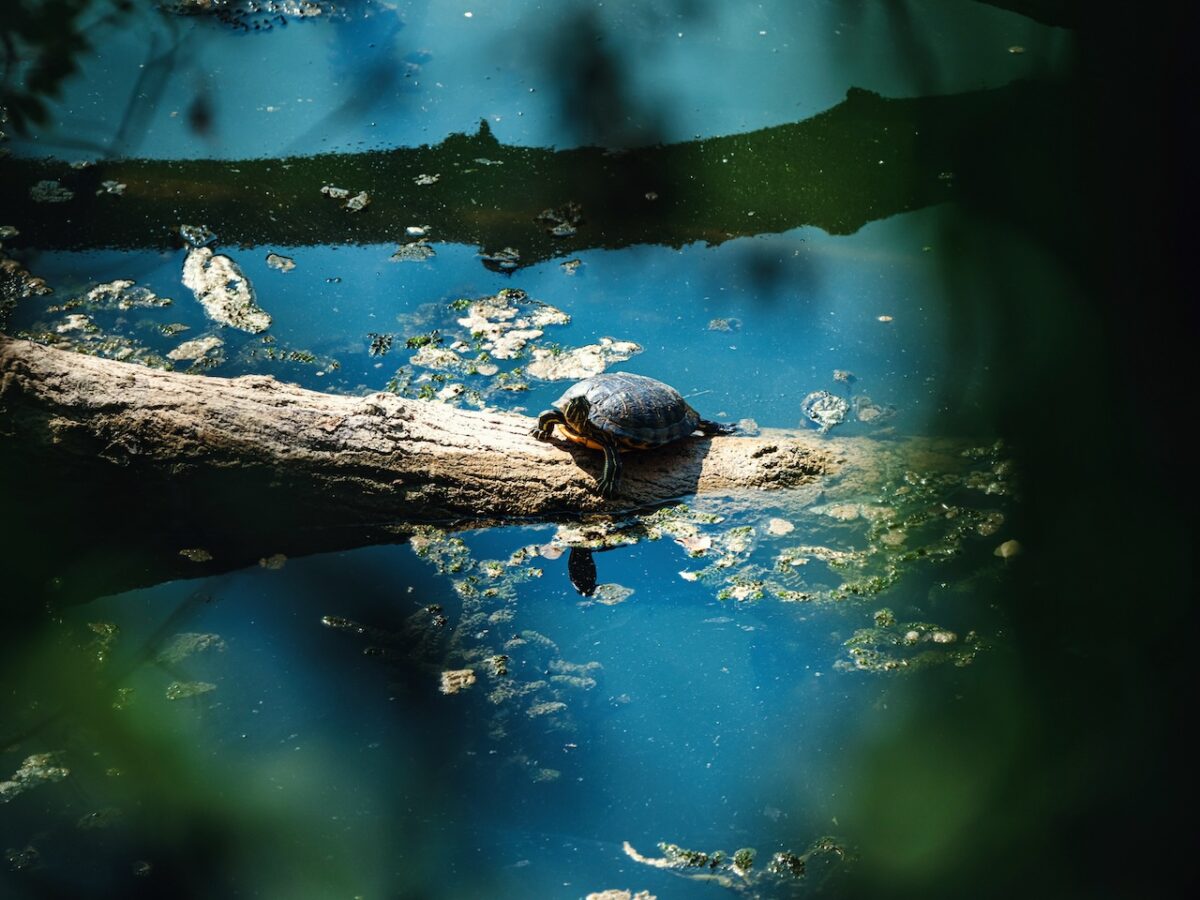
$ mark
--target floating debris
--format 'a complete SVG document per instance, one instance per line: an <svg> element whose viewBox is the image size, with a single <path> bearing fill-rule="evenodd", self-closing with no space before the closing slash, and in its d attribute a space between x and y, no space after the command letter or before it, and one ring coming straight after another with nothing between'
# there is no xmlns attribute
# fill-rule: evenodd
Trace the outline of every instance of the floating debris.
<svg viewBox="0 0 1200 900"><path fill-rule="evenodd" d="M532 704L526 711L527 716L531 718L537 718L546 716L561 712L567 709L566 703L559 701L545 701Z"/></svg>
<svg viewBox="0 0 1200 900"><path fill-rule="evenodd" d="M5 257L0 257L0 313L14 306L17 301L31 297L51 294L53 291L42 278L33 276L16 261Z"/></svg>
<svg viewBox="0 0 1200 900"><path fill-rule="evenodd" d="M753 848L741 848L734 853L732 861L732 865L736 873L744 876L753 868L756 852Z"/></svg>
<svg viewBox="0 0 1200 900"><path fill-rule="evenodd" d="M296 269L296 264L292 258L271 252L266 256L266 263L268 267L284 272L288 272Z"/></svg>
<svg viewBox="0 0 1200 900"><path fill-rule="evenodd" d="M739 602L751 602L761 600L764 596L764 581L751 579L741 575L733 575L730 579L730 584L717 593L717 599L723 601L732 600Z"/></svg>
<svg viewBox="0 0 1200 900"><path fill-rule="evenodd" d="M558 351L541 347L533 349L533 359L524 370L532 377L547 381L583 379L603 372L613 363L625 361L644 349L633 341L618 341L604 336L598 343L566 351Z"/></svg>
<svg viewBox="0 0 1200 900"><path fill-rule="evenodd" d="M47 306L47 313L56 313L79 309L98 310L114 310L125 311L137 308L160 308L173 305L173 299L166 297L160 297L146 287L136 286L134 281L129 279L120 279L97 285L85 293L62 304Z"/></svg>
<svg viewBox="0 0 1200 900"><path fill-rule="evenodd" d="M0 226L0 240L5 240L19 236L19 230L14 226L8 225Z"/></svg>
<svg viewBox="0 0 1200 900"><path fill-rule="evenodd" d="M545 225L548 233L556 237L568 237L574 235L577 231L577 227L582 221L582 206L572 200L560 207L545 209L537 216L537 220Z"/></svg>
<svg viewBox="0 0 1200 900"><path fill-rule="evenodd" d="M949 664L960 667L970 665L984 645L973 630L960 640L955 632L927 623L898 624L891 610L884 608L873 615L873 627L858 630L845 644L849 652L849 659L838 660L833 666L840 671L863 671L873 673L905 673L936 665Z"/></svg>
<svg viewBox="0 0 1200 900"><path fill-rule="evenodd" d="M857 381L857 376L848 370L836 369L832 373L834 381L850 385Z"/></svg>
<svg viewBox="0 0 1200 900"><path fill-rule="evenodd" d="M22 793L39 785L63 780L70 774L70 770L58 764L61 753L51 752L31 755L26 757L18 769L8 780L0 782L0 804L8 803Z"/></svg>
<svg viewBox="0 0 1200 900"><path fill-rule="evenodd" d="M736 424L737 432L744 436L757 436L760 432L760 428L756 420L749 418L742 418Z"/></svg>
<svg viewBox="0 0 1200 900"><path fill-rule="evenodd" d="M822 515L843 522L856 520L863 515L863 509L861 505L856 503L842 503L811 507L808 512L814 515Z"/></svg>
<svg viewBox="0 0 1200 900"><path fill-rule="evenodd" d="M320 16L332 16L339 13L339 5L329 0L159 0L159 4L165 11L180 15L210 15L225 24L248 31L271 31L274 24L282 24L286 18L310 18Z"/></svg>
<svg viewBox="0 0 1200 900"><path fill-rule="evenodd" d="M335 200L342 201L343 208L350 212L357 212L366 208L371 203L371 197L365 190L353 195L350 190L327 184L320 189L321 193Z"/></svg>
<svg viewBox="0 0 1200 900"><path fill-rule="evenodd" d="M386 355L391 350L393 343L393 335L389 333L385 334L373 332L369 332L367 336L369 340L369 355L373 357Z"/></svg>
<svg viewBox="0 0 1200 900"><path fill-rule="evenodd" d="M493 271L509 274L520 266L520 252L514 247L505 247L498 251L479 254L485 267Z"/></svg>
<svg viewBox="0 0 1200 900"><path fill-rule="evenodd" d="M782 851L774 854L767 868L768 872L774 875L792 878L800 878L805 874L806 866L804 859L789 851Z"/></svg>
<svg viewBox="0 0 1200 900"><path fill-rule="evenodd" d="M475 684L476 676L473 669L468 669L442 671L440 681L440 692L447 695L459 693Z"/></svg>
<svg viewBox="0 0 1200 900"><path fill-rule="evenodd" d="M177 361L198 361L206 358L215 359L217 352L223 348L224 344L221 338L214 334L184 342L166 354L169 359Z"/></svg>
<svg viewBox="0 0 1200 900"><path fill-rule="evenodd" d="M6 849L4 859L10 870L14 872L37 868L41 865L41 859L39 851L30 844L21 849L13 848Z"/></svg>
<svg viewBox="0 0 1200 900"><path fill-rule="evenodd" d="M581 260L576 258L574 258L560 263L560 267L567 275L575 275L583 264Z"/></svg>
<svg viewBox="0 0 1200 900"><path fill-rule="evenodd" d="M1010 54L1017 55L1023 54L1025 51L1025 47L1018 45L1014 45L1007 48L1007 52Z"/></svg>
<svg viewBox="0 0 1200 900"><path fill-rule="evenodd" d="M64 334L73 332L92 333L98 332L99 328L89 316L85 314L69 314L62 322L55 326L55 331L60 334Z"/></svg>
<svg viewBox="0 0 1200 900"><path fill-rule="evenodd" d="M740 330L742 324L740 320L736 318L715 318L710 320L707 326L707 330L721 332L735 332Z"/></svg>
<svg viewBox="0 0 1200 900"><path fill-rule="evenodd" d="M48 203L62 203L74 199L74 192L64 187L57 180L40 180L29 189L30 198L35 202Z"/></svg>
<svg viewBox="0 0 1200 900"><path fill-rule="evenodd" d="M849 402L822 389L811 393L804 398L801 404L801 410L806 417L818 425L818 432L822 434L828 433L831 428L844 422L850 407Z"/></svg>
<svg viewBox="0 0 1200 900"><path fill-rule="evenodd" d="M316 374L320 376L340 368L340 361L330 357L319 357L308 349L291 348L278 344L272 335L262 335L260 347L245 346L238 358L246 362L262 359L279 362L297 363L318 367Z"/></svg>
<svg viewBox="0 0 1200 900"><path fill-rule="evenodd" d="M466 363L465 359L456 352L448 348L427 345L421 347L411 359L412 364L420 367L443 371L456 371L465 367Z"/></svg>
<svg viewBox="0 0 1200 900"><path fill-rule="evenodd" d="M393 262L420 262L429 260L436 256L434 248L423 239L399 245L388 259Z"/></svg>
<svg viewBox="0 0 1200 900"><path fill-rule="evenodd" d="M192 562L201 563L211 561L213 557L210 552L202 548L187 548L179 551L179 555Z"/></svg>
<svg viewBox="0 0 1200 900"><path fill-rule="evenodd" d="M622 603L635 593L634 589L614 583L604 583L596 586L592 596L595 602L605 605L613 606Z"/></svg>
<svg viewBox="0 0 1200 900"><path fill-rule="evenodd" d="M429 225L420 226L410 225L405 228L405 233L407 237L419 238L426 237L430 229Z"/></svg>
<svg viewBox="0 0 1200 900"><path fill-rule="evenodd" d="M127 185L113 180L106 180L101 182L101 186L95 192L97 196L104 195L123 195L127 189Z"/></svg>
<svg viewBox="0 0 1200 900"><path fill-rule="evenodd" d="M167 700L172 701L199 696L216 690L217 686L208 682L196 681L186 682L174 681L166 687L165 696Z"/></svg>
<svg viewBox="0 0 1200 900"><path fill-rule="evenodd" d="M226 648L226 643L219 635L212 633L192 633L188 632L175 635L156 655L156 659L159 663L170 664L176 664L194 654L210 650L218 652L224 652Z"/></svg>
<svg viewBox="0 0 1200 900"><path fill-rule="evenodd" d="M1002 559L1007 560L1016 556L1023 550L1018 541L1014 540L1008 540L999 545L994 551L994 555Z"/></svg>
<svg viewBox="0 0 1200 900"><path fill-rule="evenodd" d="M440 181L441 176L440 173L431 175L422 173L417 176L413 179L414 183L419 186L427 186L432 185Z"/></svg>
<svg viewBox="0 0 1200 900"><path fill-rule="evenodd" d="M876 320L882 323L889 323L894 321L893 317L889 315L879 315Z"/></svg>
<svg viewBox="0 0 1200 900"><path fill-rule="evenodd" d="M191 249L184 263L182 280L193 292L212 320L251 333L260 333L271 326L271 316L257 305L252 285L233 260L227 256L214 254L210 248L202 246Z"/></svg>
<svg viewBox="0 0 1200 900"><path fill-rule="evenodd" d="M259 567L269 570L279 570L283 568L287 561L287 556L281 553L277 553L264 558L260 558L259 563Z"/></svg>
<svg viewBox="0 0 1200 900"><path fill-rule="evenodd" d="M867 395L860 395L854 399L853 406L855 416L859 421L869 424L882 422L892 417L896 411L894 407L881 405L873 402Z"/></svg>
<svg viewBox="0 0 1200 900"><path fill-rule="evenodd" d="M584 900L657 900L656 896L651 894L646 890L639 891L635 894L629 890L621 889L607 889L602 891L589 893Z"/></svg>
<svg viewBox="0 0 1200 900"><path fill-rule="evenodd" d="M658 844L662 857L647 857L641 854L627 841L623 844L624 851L633 861L656 868L673 871L676 875L693 880L715 882L721 886L741 891L749 889L758 897L754 888L773 882L778 885L780 881L791 881L805 876L808 864L820 862L828 864L843 861L847 855L845 849L835 838L823 837L814 842L803 854L796 854L787 849L773 854L767 866L760 869L753 868L758 851L745 846L731 855L720 850L708 852L691 850L672 843L662 842Z"/></svg>
<svg viewBox="0 0 1200 900"><path fill-rule="evenodd" d="M559 309L531 299L524 291L517 289L504 289L496 294L469 302L465 316L457 320L458 324L467 329L473 337L482 339L482 349L495 359L510 359L519 356L527 344L543 335L545 326L568 324L571 318Z"/></svg>
<svg viewBox="0 0 1200 900"><path fill-rule="evenodd" d="M703 556L712 546L712 539L709 535L693 534L685 534L675 538L676 543L683 547L690 557L696 557Z"/></svg>
<svg viewBox="0 0 1200 900"><path fill-rule="evenodd" d="M767 533L773 536L782 536L790 533L795 529L795 525L790 521L780 518L769 518L766 529Z"/></svg>
<svg viewBox="0 0 1200 900"><path fill-rule="evenodd" d="M443 343L443 339L439 331L435 329L427 334L416 335L405 338L405 346L409 349L418 349L429 345L439 346ZM468 345L458 342L451 347L452 350L459 351L469 349Z"/></svg>
<svg viewBox="0 0 1200 900"><path fill-rule="evenodd" d="M195 248L206 246L216 241L216 235L204 225L185 225L179 225L178 231L180 236L188 246Z"/></svg>

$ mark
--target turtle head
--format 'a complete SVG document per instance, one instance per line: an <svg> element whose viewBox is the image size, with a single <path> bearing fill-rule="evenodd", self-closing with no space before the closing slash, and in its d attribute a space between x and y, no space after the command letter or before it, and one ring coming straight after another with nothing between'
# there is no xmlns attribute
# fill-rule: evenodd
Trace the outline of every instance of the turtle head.
<svg viewBox="0 0 1200 900"><path fill-rule="evenodd" d="M586 432L588 418L590 411L590 401L584 396L576 396L568 400L563 409L563 415L569 428L577 434L582 434Z"/></svg>

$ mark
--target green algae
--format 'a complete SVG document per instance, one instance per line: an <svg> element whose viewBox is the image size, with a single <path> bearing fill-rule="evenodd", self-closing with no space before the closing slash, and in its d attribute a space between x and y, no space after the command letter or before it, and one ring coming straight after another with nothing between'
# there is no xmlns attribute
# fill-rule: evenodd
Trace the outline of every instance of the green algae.
<svg viewBox="0 0 1200 900"><path fill-rule="evenodd" d="M95 636L86 649L86 653L98 666L102 666L109 661L113 645L120 634L120 628L115 623L107 622L88 623L88 628Z"/></svg>
<svg viewBox="0 0 1200 900"><path fill-rule="evenodd" d="M61 764L62 752L45 752L31 755L25 758L19 767L8 780L0 781L0 804L7 803L29 790L44 784L61 781L69 776L70 770Z"/></svg>
<svg viewBox="0 0 1200 900"><path fill-rule="evenodd" d="M766 866L756 868L757 850L751 847L742 847L731 855L722 850L699 851L668 842L658 843L660 857L648 857L641 854L628 842L624 842L624 852L633 860L644 865L666 870L689 880L707 882L751 896L761 896L760 891L772 891L807 878L814 866L819 866L824 874L845 860L848 855L842 843L835 838L824 836L812 842L802 854L784 848L773 852Z"/></svg>
<svg viewBox="0 0 1200 900"><path fill-rule="evenodd" d="M976 632L971 631L961 638L952 630L924 622L899 623L888 608L874 613L874 626L857 630L845 643L848 656L835 662L834 668L841 671L863 671L873 673L911 673L931 666L950 665L961 667L970 665L985 645Z"/></svg>
<svg viewBox="0 0 1200 900"><path fill-rule="evenodd" d="M374 357L386 355L392 348L394 337L392 334L388 333L369 332L367 336L369 341L368 351L370 356Z"/></svg>

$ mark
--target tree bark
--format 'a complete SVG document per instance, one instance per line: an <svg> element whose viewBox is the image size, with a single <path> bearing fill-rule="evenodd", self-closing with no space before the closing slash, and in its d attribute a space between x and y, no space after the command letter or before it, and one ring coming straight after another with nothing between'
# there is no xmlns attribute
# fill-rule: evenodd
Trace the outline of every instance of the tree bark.
<svg viewBox="0 0 1200 900"><path fill-rule="evenodd" d="M777 489L805 485L835 474L872 442L834 440L809 432L685 439L655 450L627 454L619 496L607 502L594 492L603 456L574 444L540 442L530 435L535 419L505 412L466 410L379 393L359 397L323 394L261 376L222 378L161 371L0 336L0 446L5 494L20 512L8 518L38 522L61 542L61 555L113 556L110 544L120 539L126 550L146 549L146 575L114 574L116 585L149 583L165 574L155 560L165 552L174 560L168 574L216 570L176 567L179 550L199 545L211 551L227 569L275 552L301 553L397 539L417 523L467 524L504 519L556 519L591 512L631 510L698 493Z"/></svg>
<svg viewBox="0 0 1200 900"><path fill-rule="evenodd" d="M44 457L68 458L97 468L131 467L185 481L191 472L253 473L265 488L282 484L305 497L313 516L326 523L403 521L420 522L483 517L527 518L640 507L699 492L781 488L806 483L837 469L837 454L819 436L689 438L655 450L627 454L619 497L607 502L594 493L603 455L565 442L540 442L530 435L536 420L512 413L465 410L430 401L408 400L383 392L360 397L325 394L257 375L229 379L162 371L56 349L26 341L0 338L0 399L5 411L5 442L17 441Z"/></svg>

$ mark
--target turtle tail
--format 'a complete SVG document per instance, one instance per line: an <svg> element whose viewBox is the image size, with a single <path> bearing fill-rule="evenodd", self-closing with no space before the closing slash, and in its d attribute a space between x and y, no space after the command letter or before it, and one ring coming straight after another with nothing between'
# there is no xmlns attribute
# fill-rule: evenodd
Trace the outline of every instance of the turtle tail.
<svg viewBox="0 0 1200 900"><path fill-rule="evenodd" d="M701 419L697 427L705 436L712 436L729 435L734 434L737 430L737 425L728 425Z"/></svg>

